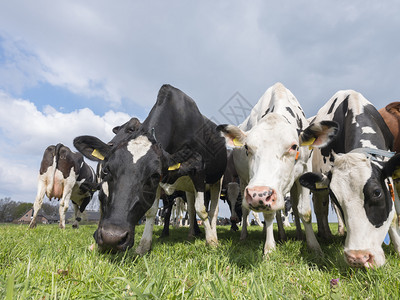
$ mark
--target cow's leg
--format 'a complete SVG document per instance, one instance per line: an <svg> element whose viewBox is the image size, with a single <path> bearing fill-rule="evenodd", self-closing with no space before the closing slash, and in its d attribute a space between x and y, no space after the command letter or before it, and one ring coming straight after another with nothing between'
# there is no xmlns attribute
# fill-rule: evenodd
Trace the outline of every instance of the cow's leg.
<svg viewBox="0 0 400 300"><path fill-rule="evenodd" d="M247 208L243 207L242 208L242 228L240 238L240 240L245 240L247 238L248 234L247 228L248 224L248 216L250 211Z"/></svg>
<svg viewBox="0 0 400 300"><path fill-rule="evenodd" d="M302 186L300 184L298 180L296 180L291 190L291 194L292 204L293 209L297 208L300 217L303 223L305 230L306 239L308 248L312 250L321 255L322 255L322 251L320 246L315 236L312 226L311 204L309 196L309 190Z"/></svg>
<svg viewBox="0 0 400 300"><path fill-rule="evenodd" d="M259 213L252 211L252 213L254 217L256 223L261 227L262 227L264 226L259 217Z"/></svg>
<svg viewBox="0 0 400 300"><path fill-rule="evenodd" d="M169 228L171 215L172 209L173 201L169 196L165 195L163 200L164 208L164 223L163 230L161 236L161 237L165 237L169 236Z"/></svg>
<svg viewBox="0 0 400 300"><path fill-rule="evenodd" d="M266 227L265 233L266 231L266 240L264 248L264 257L267 257L268 253L269 253L275 249L275 242L273 234L273 222L275 215L275 213L264 213L265 229Z"/></svg>
<svg viewBox="0 0 400 300"><path fill-rule="evenodd" d="M182 226L182 220L181 216L182 212L182 206L181 202L183 202L183 199L181 197L177 197L176 199L175 197L175 201L176 209L175 211L176 213L174 227L176 228L180 228L178 227Z"/></svg>
<svg viewBox="0 0 400 300"><path fill-rule="evenodd" d="M282 213L281 210L277 210L279 211L276 211L276 219L278 227L278 236L280 241L286 241L287 239L287 237L285 231L283 227Z"/></svg>
<svg viewBox="0 0 400 300"><path fill-rule="evenodd" d="M79 223L81 220L81 213L79 208L78 205L73 202L74 211L74 215L75 217L74 222L72 226L73 228L77 228L79 227Z"/></svg>
<svg viewBox="0 0 400 300"><path fill-rule="evenodd" d="M400 230L398 217L396 213L395 212L391 225L389 229L389 232L390 238L398 255L400 255Z"/></svg>
<svg viewBox="0 0 400 300"><path fill-rule="evenodd" d="M240 240L244 240L246 239L248 235L247 226L249 225L248 222L248 216L250 212L248 208L246 208L244 204L246 200L245 199L244 195L245 195L244 191L247 184L246 182L240 181L240 189L242 197L242 228L240 238Z"/></svg>
<svg viewBox="0 0 400 300"><path fill-rule="evenodd" d="M211 227L213 231L213 233L217 238L217 230L216 232L217 221L219 210L219 201L221 189L221 186L222 180L219 180L219 181L215 183L210 185L210 209L208 213L209 216L211 221Z"/></svg>
<svg viewBox="0 0 400 300"><path fill-rule="evenodd" d="M33 216L31 221L29 227L32 228L36 227L36 221L37 215L42 206L46 188L45 182L43 180L39 179L38 184L38 188L37 193L34 204L33 206L34 210Z"/></svg>
<svg viewBox="0 0 400 300"><path fill-rule="evenodd" d="M344 221L340 211L337 206L338 205L333 204L334 209L336 213L338 221L338 232L339 236L344 236L345 234L345 230Z"/></svg>
<svg viewBox="0 0 400 300"><path fill-rule="evenodd" d="M292 208L293 211L294 221L296 228L296 238L299 240L304 240L304 237L301 225L301 221L300 220L298 208L297 207L294 209Z"/></svg>
<svg viewBox="0 0 400 300"><path fill-rule="evenodd" d="M327 240L331 240L332 238L332 234L329 225L328 221L329 205L329 195L328 191L321 191L319 192L315 192L312 197L314 206L314 211L316 215L317 219L318 229L318 236L319 236Z"/></svg>
<svg viewBox="0 0 400 300"><path fill-rule="evenodd" d="M188 238L191 239L195 237L196 236L194 226L195 221L197 223L196 219L195 204L195 194L190 192L186 192L187 203L188 209L188 213L189 231Z"/></svg>
<svg viewBox="0 0 400 300"><path fill-rule="evenodd" d="M400 202L399 198L400 192L400 181L399 179L395 179L397 180L392 184L396 187L394 189L395 199L394 203L395 209L395 213L397 216L397 226L399 226L400 228ZM395 218L396 220L396 215Z"/></svg>
<svg viewBox="0 0 400 300"><path fill-rule="evenodd" d="M59 215L60 219L59 224L59 228L64 229L65 229L65 216L67 209L68 211L70 197L70 193L66 194L64 192L64 194L60 201L59 210Z"/></svg>
<svg viewBox="0 0 400 300"><path fill-rule="evenodd" d="M67 180L69 179L68 177L63 190L63 195L60 201L59 211L59 215L60 219L59 228L64 229L65 227L65 215L68 209L73 186L74 185Z"/></svg>
<svg viewBox="0 0 400 300"><path fill-rule="evenodd" d="M289 214L291 213L286 213L286 211L282 217L283 221L283 226L286 227L291 227L291 225L289 219Z"/></svg>
<svg viewBox="0 0 400 300"><path fill-rule="evenodd" d="M231 204L230 211L231 209L231 215L230 219L232 224L240 222L240 221L235 210L237 200L240 192L240 188L239 184L235 182L230 182L232 183L228 183L227 190L227 197Z"/></svg>
<svg viewBox="0 0 400 300"><path fill-rule="evenodd" d="M204 204L204 199L205 193L201 191L196 191L195 196L195 207L197 215L198 215L203 222L204 227L205 231L207 245L208 244L212 246L216 246L218 244L218 240L216 234L211 226L210 222L208 218L208 214L206 210L206 208Z"/></svg>
<svg viewBox="0 0 400 300"><path fill-rule="evenodd" d="M159 200L159 196L158 196L151 207L145 214L146 218L144 231L138 246L136 249L136 253L140 255L143 255L150 251L152 243L153 231L155 220L156 215L158 210Z"/></svg>

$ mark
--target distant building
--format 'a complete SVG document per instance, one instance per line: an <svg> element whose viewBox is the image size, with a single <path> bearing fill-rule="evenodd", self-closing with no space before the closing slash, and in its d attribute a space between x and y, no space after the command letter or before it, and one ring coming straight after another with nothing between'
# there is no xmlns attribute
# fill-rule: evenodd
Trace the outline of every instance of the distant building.
<svg viewBox="0 0 400 300"><path fill-rule="evenodd" d="M37 216L37 223L42 224L49 224L58 223L59 219L58 215L50 216L43 214L45 213L40 212L39 213ZM34 210L31 208L26 213L25 212L23 216L16 220L16 223L21 224L28 224L31 222Z"/></svg>

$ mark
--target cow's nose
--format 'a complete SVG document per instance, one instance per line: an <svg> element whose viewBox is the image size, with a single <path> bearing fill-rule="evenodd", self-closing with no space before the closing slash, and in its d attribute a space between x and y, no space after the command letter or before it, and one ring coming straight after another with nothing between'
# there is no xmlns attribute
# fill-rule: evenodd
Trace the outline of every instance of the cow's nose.
<svg viewBox="0 0 400 300"><path fill-rule="evenodd" d="M348 264L353 267L359 267L372 268L374 265L374 261L373 256L369 251L363 250L349 250L344 252L345 256L345 258Z"/></svg>
<svg viewBox="0 0 400 300"><path fill-rule="evenodd" d="M272 210L277 198L275 190L269 187L265 186L256 186L254 187L247 187L245 192L245 196L247 204L248 204L251 209L260 210Z"/></svg>
<svg viewBox="0 0 400 300"><path fill-rule="evenodd" d="M122 250L122 251L129 247L129 231L118 226L112 225L105 225L98 228L97 233L97 237L96 241L100 247L105 249Z"/></svg>

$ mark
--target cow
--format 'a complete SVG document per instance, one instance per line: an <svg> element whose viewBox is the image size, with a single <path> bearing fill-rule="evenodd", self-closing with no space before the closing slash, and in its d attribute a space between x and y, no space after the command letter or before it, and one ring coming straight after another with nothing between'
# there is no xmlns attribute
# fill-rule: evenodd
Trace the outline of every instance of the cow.
<svg viewBox="0 0 400 300"><path fill-rule="evenodd" d="M400 154L389 158L392 154L387 151L392 147L393 137L381 116L376 109L361 93L351 90L343 90L337 92L318 112L314 121L325 120L331 120L339 123L339 132L334 141L327 146L314 150L313 157L313 172L307 173L301 176L299 183L313 191L314 205L316 213L324 212L317 206L328 202L329 196L339 209L343 218L347 231L344 248L344 255L346 263L353 267L364 267L368 268L382 266L385 261L385 256L381 245L388 231L398 253L400 243L398 229L391 225L394 214L390 178L400 164Z"/></svg>
<svg viewBox="0 0 400 300"><path fill-rule="evenodd" d="M184 197L176 197L174 200L174 202L171 213L173 226L176 228L183 226L183 220L185 212L187 212L187 208L186 201L182 198Z"/></svg>
<svg viewBox="0 0 400 300"><path fill-rule="evenodd" d="M281 211L281 217L283 222L283 226L286 227L291 227L291 225L289 219L289 215L292 215L294 219L295 218L293 214L292 204L290 198L290 196L285 196L284 200L285 202L285 206L284 210ZM298 217L295 221L295 222L297 226Z"/></svg>
<svg viewBox="0 0 400 300"><path fill-rule="evenodd" d="M158 94L156 102L146 119L126 138L111 146L94 137L88 136L81 136L74 139L74 146L86 157L95 161L102 161L101 182L98 187L106 196L101 198L101 218L94 236L100 250L125 251L133 246L135 225L141 217L154 218L157 212L161 186L169 194L176 190L183 190L189 192L188 207L189 213L194 206L205 227L206 242L211 245L217 245L216 220L218 212L218 201L220 190L220 180L226 167L226 149L224 140L216 130L216 125L200 113L194 101L183 92L169 85L163 85ZM146 222L143 236L136 251L140 254L150 251L152 239L152 224ZM204 206L204 195L207 184L211 192L211 210L207 213ZM189 218L194 218L194 214L189 214Z"/></svg>
<svg viewBox="0 0 400 300"><path fill-rule="evenodd" d="M394 138L393 148L391 150L397 152L395 153L400 153L400 102L392 102L385 107L378 110L388 127L392 134ZM393 179L396 191L399 196L400 194L400 177L396 178L394 177ZM396 201L395 203L395 207L397 215L397 219L400 227L400 202Z"/></svg>
<svg viewBox="0 0 400 300"><path fill-rule="evenodd" d="M329 121L323 121L307 127L308 122L299 103L293 94L282 83L277 83L269 88L254 107L245 121L238 126L230 125L221 125L217 128L223 133L229 146L234 147L233 151L235 166L240 178L240 182L243 199L243 217L241 239L247 238L247 217L249 209L259 212L263 212L266 229L266 239L264 250L265 256L275 248L275 241L273 235L273 221L277 211L284 209L284 196L290 191L294 211L298 210L305 227L307 244L309 248L321 254L322 252L313 231L311 221L311 206L308 190L300 186L298 179L302 174L310 170L308 160L310 156L310 147L323 147L335 136L337 129L337 123Z"/></svg>
<svg viewBox="0 0 400 300"><path fill-rule="evenodd" d="M74 153L67 146L60 144L48 146L44 152L40 167L37 193L34 204L34 213L29 226L33 229L36 225L36 217L43 203L43 199L45 195L51 200L53 198L60 200L59 211L60 222L59 227L65 229L65 214L69 206L69 200L73 202L75 220L73 224L73 228L78 228L78 224L81 219L80 215L84 210L92 198L94 192L86 186L92 184L97 180L94 171L89 165L84 162L83 156L79 153Z"/></svg>

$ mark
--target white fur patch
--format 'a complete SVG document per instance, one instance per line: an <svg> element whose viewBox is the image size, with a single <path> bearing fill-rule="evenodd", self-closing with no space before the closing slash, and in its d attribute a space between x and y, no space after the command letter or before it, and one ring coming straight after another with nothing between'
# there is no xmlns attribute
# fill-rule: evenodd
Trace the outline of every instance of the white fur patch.
<svg viewBox="0 0 400 300"><path fill-rule="evenodd" d="M147 153L152 145L152 144L149 139L145 136L142 136L142 135L130 141L129 142L127 148L129 152L133 155L133 163L135 164L142 157Z"/></svg>
<svg viewBox="0 0 400 300"><path fill-rule="evenodd" d="M360 141L362 145L363 148L372 148L377 149L377 147L370 142L372 141L361 139Z"/></svg>
<svg viewBox="0 0 400 300"><path fill-rule="evenodd" d="M365 134L373 134L377 133L373 130L374 129L368 126L360 128L362 129L362 133Z"/></svg>
<svg viewBox="0 0 400 300"><path fill-rule="evenodd" d="M109 194L108 183L104 181L101 186L102 189L104 194L108 197L109 197Z"/></svg>

